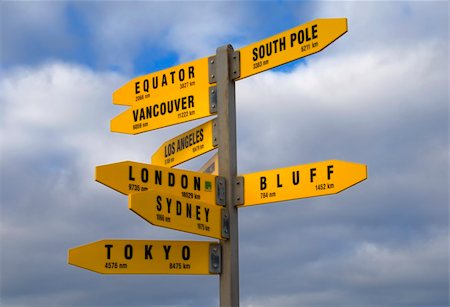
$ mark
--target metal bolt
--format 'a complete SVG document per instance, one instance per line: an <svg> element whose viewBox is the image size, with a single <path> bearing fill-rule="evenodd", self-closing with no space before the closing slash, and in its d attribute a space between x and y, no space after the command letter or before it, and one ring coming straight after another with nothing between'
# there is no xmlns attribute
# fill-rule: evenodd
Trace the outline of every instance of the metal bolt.
<svg viewBox="0 0 450 307"><path fill-rule="evenodd" d="M214 60L213 59L209 62L212 64L214 64Z"/></svg>
<svg viewBox="0 0 450 307"><path fill-rule="evenodd" d="M214 79L215 77L215 75L213 74L211 74L211 78Z"/></svg>

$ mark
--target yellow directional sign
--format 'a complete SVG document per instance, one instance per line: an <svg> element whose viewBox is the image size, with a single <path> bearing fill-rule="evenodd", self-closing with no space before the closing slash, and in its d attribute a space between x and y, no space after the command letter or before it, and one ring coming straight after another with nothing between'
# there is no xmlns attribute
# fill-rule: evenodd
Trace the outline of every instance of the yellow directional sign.
<svg viewBox="0 0 450 307"><path fill-rule="evenodd" d="M73 248L68 250L68 263L85 269L104 274L213 274L210 270L210 248L218 248L216 242L198 241L165 241L143 240L102 240Z"/></svg>
<svg viewBox="0 0 450 307"><path fill-rule="evenodd" d="M153 164L168 167L172 167L196 157L208 152L217 147L217 142L214 142L213 132L213 128L216 124L214 119L188 131L172 139L167 141L152 155L151 162Z"/></svg>
<svg viewBox="0 0 450 307"><path fill-rule="evenodd" d="M338 193L366 179L367 179L367 166L362 164L335 160L331 160L303 165L289 167L243 175L244 179L244 202L243 206L248 206L311 197Z"/></svg>
<svg viewBox="0 0 450 307"><path fill-rule="evenodd" d="M189 200L178 197L159 191L152 190L146 192L136 193L129 195L129 208L144 219L154 225L220 239L222 239L222 232L221 213L222 207L201 202L193 199Z"/></svg>
<svg viewBox="0 0 450 307"><path fill-rule="evenodd" d="M211 204L216 204L216 184L215 180L216 176L208 174L169 168L148 164L129 161L97 166L95 172L95 180L117 191L126 195L138 192L144 192L153 189L171 194L175 196L191 200L196 200Z"/></svg>
<svg viewBox="0 0 450 307"><path fill-rule="evenodd" d="M239 50L241 62L239 80L304 57L313 54L322 50L347 32L347 18L332 18L330 19L317 19L247 46Z"/></svg>
<svg viewBox="0 0 450 307"><path fill-rule="evenodd" d="M111 120L111 131L130 134L136 134L201 118L211 115L209 101L209 91L210 87L208 73L208 58L204 58L177 66L158 72L135 78L113 93L113 103L132 106Z"/></svg>

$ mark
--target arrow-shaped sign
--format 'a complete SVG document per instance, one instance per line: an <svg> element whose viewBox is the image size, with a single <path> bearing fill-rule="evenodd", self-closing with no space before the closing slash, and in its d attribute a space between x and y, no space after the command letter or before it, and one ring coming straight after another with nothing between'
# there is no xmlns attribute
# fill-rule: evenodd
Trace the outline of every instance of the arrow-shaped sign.
<svg viewBox="0 0 450 307"><path fill-rule="evenodd" d="M129 208L144 219L154 225L187 232L219 239L223 239L222 232L222 207L201 202L193 199L188 200L168 194L163 192L151 190L152 191L132 194L129 197Z"/></svg>
<svg viewBox="0 0 450 307"><path fill-rule="evenodd" d="M123 194L128 195L134 193L147 191L153 189L158 189L158 191L169 193L175 196L187 199L193 199L211 204L216 204L216 176L208 174L170 168L148 164L129 161L97 166L95 170L95 180Z"/></svg>
<svg viewBox="0 0 450 307"><path fill-rule="evenodd" d="M239 80L307 56L321 51L347 32L347 18L331 18L329 19L317 19L247 46L239 50L241 62Z"/></svg>
<svg viewBox="0 0 450 307"><path fill-rule="evenodd" d="M68 263L85 269L104 274L216 274L220 272L220 246L217 242L197 241L166 241L144 240L116 240L112 239L93 242L88 244L69 249L68 254Z"/></svg>
<svg viewBox="0 0 450 307"><path fill-rule="evenodd" d="M154 73L135 78L113 93L113 104L131 105L131 107L111 120L111 131L130 134L136 134L161 128L197 119L212 115L209 102L210 88L208 73L208 57L197 60Z"/></svg>
<svg viewBox="0 0 450 307"><path fill-rule="evenodd" d="M172 167L187 161L210 151L217 147L217 141L213 140L215 139L213 131L215 130L216 120L213 119L178 136L165 142L152 156L151 163L155 165L159 165L167 167Z"/></svg>
<svg viewBox="0 0 450 307"><path fill-rule="evenodd" d="M324 195L335 194L344 190L366 179L367 179L367 166L362 164L336 160L319 162L283 168L243 175L244 179L244 206L263 204Z"/></svg>

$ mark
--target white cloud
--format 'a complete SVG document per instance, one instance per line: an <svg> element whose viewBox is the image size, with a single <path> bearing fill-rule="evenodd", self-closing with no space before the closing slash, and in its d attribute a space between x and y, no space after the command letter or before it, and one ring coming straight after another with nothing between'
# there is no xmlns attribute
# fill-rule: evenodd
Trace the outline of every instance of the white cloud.
<svg viewBox="0 0 450 307"><path fill-rule="evenodd" d="M175 53L181 63L214 54L215 48L226 43L224 39L233 35L240 35L238 30L245 19L246 5L223 2L143 2L113 2L108 5L79 3L77 7L83 13L92 29L94 39L92 40L101 63L105 65L118 65L130 71L136 58L143 57L154 58L155 54L165 56L171 53ZM142 54L142 50L149 50L149 54Z"/></svg>

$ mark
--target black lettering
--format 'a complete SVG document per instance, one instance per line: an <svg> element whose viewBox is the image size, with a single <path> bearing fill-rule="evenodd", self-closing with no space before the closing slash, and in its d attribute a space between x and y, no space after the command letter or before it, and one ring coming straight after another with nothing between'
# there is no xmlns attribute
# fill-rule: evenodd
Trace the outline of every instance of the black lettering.
<svg viewBox="0 0 450 307"><path fill-rule="evenodd" d="M138 119L139 111L140 110L133 110L133 117L135 123Z"/></svg>
<svg viewBox="0 0 450 307"><path fill-rule="evenodd" d="M299 171L298 170L293 172L292 173L292 179L293 185L298 185L300 181Z"/></svg>
<svg viewBox="0 0 450 307"><path fill-rule="evenodd" d="M164 115L166 112L166 103L161 103L160 107L160 111L161 115Z"/></svg>
<svg viewBox="0 0 450 307"><path fill-rule="evenodd" d="M298 33L298 43L301 44L303 43L305 39L305 35L304 30L300 30Z"/></svg>
<svg viewBox="0 0 450 307"><path fill-rule="evenodd" d="M179 79L180 81L184 81L185 76L185 72L184 69L180 69L179 73L178 76L179 74Z"/></svg>
<svg viewBox="0 0 450 307"><path fill-rule="evenodd" d="M145 92L148 92L149 90L149 84L148 79L145 79L143 83L143 87Z"/></svg>
<svg viewBox="0 0 450 307"><path fill-rule="evenodd" d="M266 43L266 55L269 56L272 54L272 42L268 43Z"/></svg>
<svg viewBox="0 0 450 307"><path fill-rule="evenodd" d="M177 200L176 203L176 213L177 215L181 215L182 211L182 204L181 202Z"/></svg>
<svg viewBox="0 0 450 307"><path fill-rule="evenodd" d="M283 186L280 182L280 176L281 175L277 174L277 188L279 188Z"/></svg>
<svg viewBox="0 0 450 307"><path fill-rule="evenodd" d="M135 179L132 174L132 167L130 164L129 169L129 180L131 181L135 181Z"/></svg>
<svg viewBox="0 0 450 307"><path fill-rule="evenodd" d="M133 250L132 245L127 244L126 246L125 244L124 255L125 259L131 259L133 256Z"/></svg>
<svg viewBox="0 0 450 307"><path fill-rule="evenodd" d="M252 57L253 61L259 60L258 59L258 49L255 47L253 50L253 59Z"/></svg>
<svg viewBox="0 0 450 307"><path fill-rule="evenodd" d="M157 89L158 85L158 76L154 76L152 79L152 83L153 89Z"/></svg>
<svg viewBox="0 0 450 307"><path fill-rule="evenodd" d="M111 248L114 246L111 244L105 244L105 248L107 248L107 259L110 259L111 255Z"/></svg>
<svg viewBox="0 0 450 307"><path fill-rule="evenodd" d="M208 222L209 208L205 208L205 214L206 222Z"/></svg>
<svg viewBox="0 0 450 307"><path fill-rule="evenodd" d="M259 58L264 58L265 54L264 45L261 45L259 48Z"/></svg>
<svg viewBox="0 0 450 307"><path fill-rule="evenodd" d="M201 220L200 215L200 206L197 205L196 208L196 218L197 220Z"/></svg>
<svg viewBox="0 0 450 307"><path fill-rule="evenodd" d="M260 176L260 190L265 190L267 186L266 181L266 177L262 176L261 178Z"/></svg>
<svg viewBox="0 0 450 307"><path fill-rule="evenodd" d="M169 172L168 175L168 186L173 187L175 184L175 176L174 174Z"/></svg>
<svg viewBox="0 0 450 307"><path fill-rule="evenodd" d="M296 33L291 33L290 35L290 39L291 45L290 43L291 49L294 45L294 41L295 42L297 35L296 37Z"/></svg>
<svg viewBox="0 0 450 307"><path fill-rule="evenodd" d="M313 182L313 179L316 175L316 168L311 168L310 171L310 182Z"/></svg>
<svg viewBox="0 0 450 307"><path fill-rule="evenodd" d="M184 173L181 177L181 185L183 189L186 189L188 186L188 180L187 175L184 175Z"/></svg>
<svg viewBox="0 0 450 307"><path fill-rule="evenodd" d="M166 196L167 210L168 214L170 214L170 208L172 200L171 198L167 198Z"/></svg>
<svg viewBox="0 0 450 307"><path fill-rule="evenodd" d="M198 176L194 177L194 190L200 191L201 184L201 180L200 177L196 177Z"/></svg>
<svg viewBox="0 0 450 307"><path fill-rule="evenodd" d="M183 246L182 251L182 256L183 260L189 260L190 258L190 250L189 246Z"/></svg>
<svg viewBox="0 0 450 307"><path fill-rule="evenodd" d="M162 79L161 87L162 86L164 86L168 84L167 82L167 78L165 74L163 74Z"/></svg>
<svg viewBox="0 0 450 307"><path fill-rule="evenodd" d="M135 94L139 94L140 93L139 86L140 88L139 83L141 82L137 81L139 82L135 82Z"/></svg>
<svg viewBox="0 0 450 307"><path fill-rule="evenodd" d="M174 82L174 77L175 71L171 71L173 72L170 72L172 79L172 85Z"/></svg>
<svg viewBox="0 0 450 307"><path fill-rule="evenodd" d="M162 203L161 205L162 197L158 195L157 196L157 211L161 211L162 209Z"/></svg>
<svg viewBox="0 0 450 307"><path fill-rule="evenodd" d="M194 78L194 66L190 66L189 69L189 79Z"/></svg>
<svg viewBox="0 0 450 307"><path fill-rule="evenodd" d="M169 255L171 247L170 245L166 246L166 245L163 246L165 254L165 259L167 260L169 259Z"/></svg>
<svg viewBox="0 0 450 307"><path fill-rule="evenodd" d="M152 256L151 252L152 246L153 245L145 245L145 259L153 259Z"/></svg>
<svg viewBox="0 0 450 307"><path fill-rule="evenodd" d="M162 171L155 170L155 185L162 185Z"/></svg>
<svg viewBox="0 0 450 307"><path fill-rule="evenodd" d="M277 53L278 50L277 49L278 44L279 40L278 38L277 40L275 40L273 41L274 47L274 53Z"/></svg>
<svg viewBox="0 0 450 307"><path fill-rule="evenodd" d="M317 24L316 24L312 26L312 39L314 39L318 38L317 29Z"/></svg>
<svg viewBox="0 0 450 307"><path fill-rule="evenodd" d="M331 178L331 174L334 173L333 169L333 165L328 165L327 168L327 177L329 181Z"/></svg>
<svg viewBox="0 0 450 307"><path fill-rule="evenodd" d="M147 168L143 168L141 171L141 179L143 183L147 183L148 181L148 170Z"/></svg>
<svg viewBox="0 0 450 307"><path fill-rule="evenodd" d="M280 51L286 50L286 38L284 36L281 38L280 45Z"/></svg>
<svg viewBox="0 0 450 307"><path fill-rule="evenodd" d="M192 218L192 205L190 203L186 203L186 217L188 218Z"/></svg>
<svg viewBox="0 0 450 307"><path fill-rule="evenodd" d="M193 108L194 106L194 97L195 96L192 95L188 96L188 106L189 108Z"/></svg>

